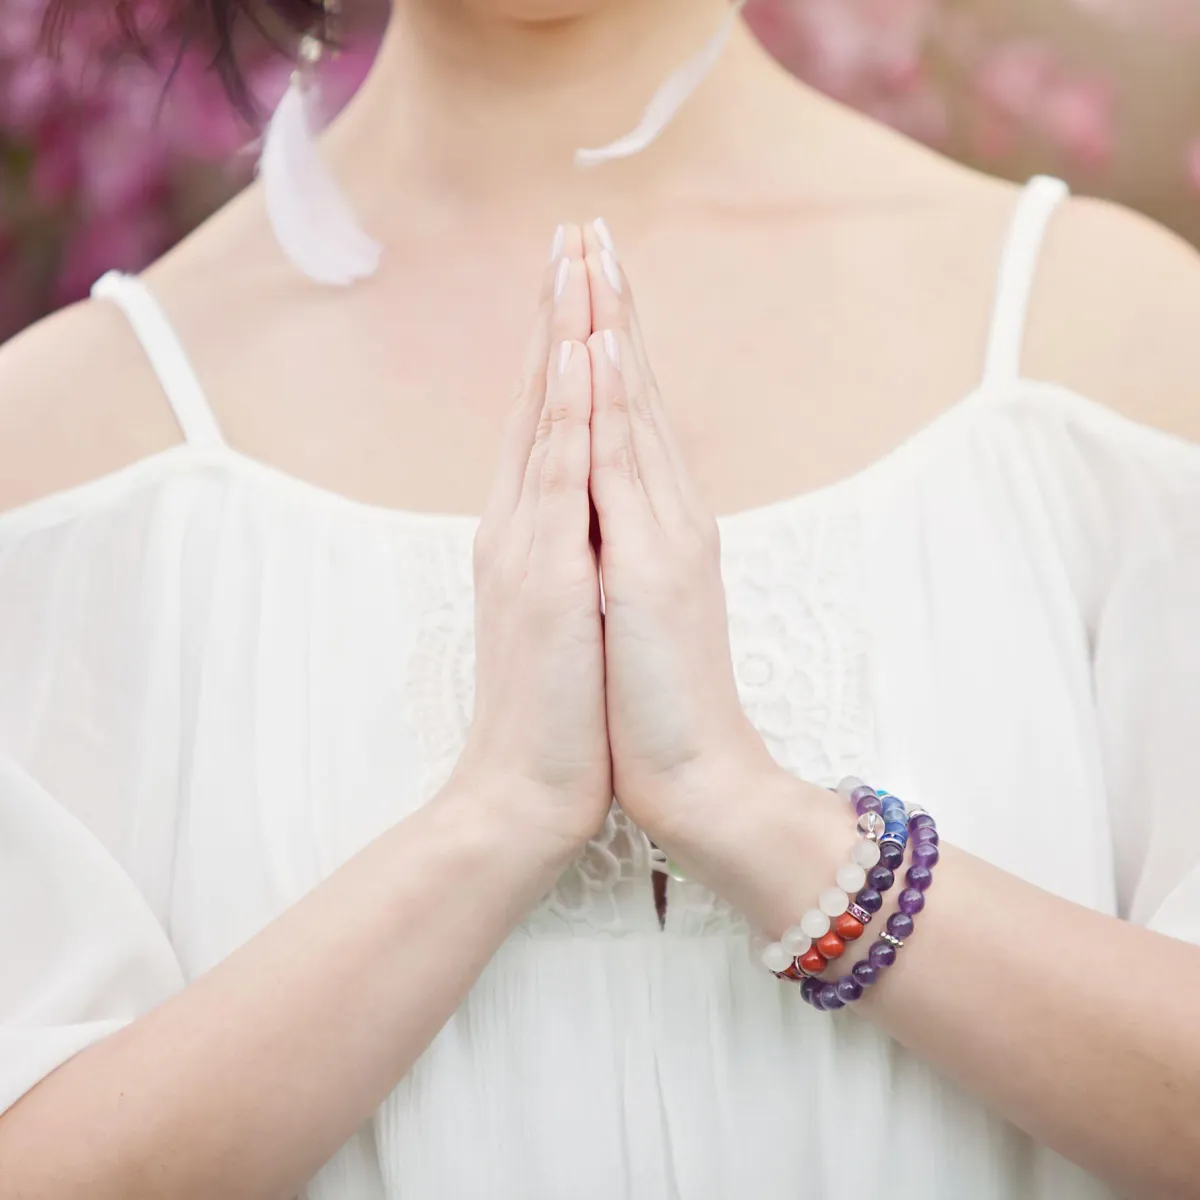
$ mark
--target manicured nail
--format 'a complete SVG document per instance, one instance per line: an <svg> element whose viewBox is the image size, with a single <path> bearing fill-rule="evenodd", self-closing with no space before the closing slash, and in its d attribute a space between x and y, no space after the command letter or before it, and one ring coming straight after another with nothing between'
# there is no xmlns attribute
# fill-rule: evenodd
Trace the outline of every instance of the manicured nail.
<svg viewBox="0 0 1200 1200"><path fill-rule="evenodd" d="M566 373L571 359L573 348L571 342L562 342L558 357L558 375L561 377Z"/></svg>
<svg viewBox="0 0 1200 1200"><path fill-rule="evenodd" d="M601 251L601 262L603 271L608 282L616 293L620 294L622 290L621 277L615 256L607 248Z"/></svg>
<svg viewBox="0 0 1200 1200"><path fill-rule="evenodd" d="M610 230L606 222L603 218L597 218L593 223L593 227L598 238L603 248L611 253L615 258L617 254L616 246Z"/></svg>
<svg viewBox="0 0 1200 1200"><path fill-rule="evenodd" d="M566 258L562 258L560 262L556 276L554 290L554 296L556 301L560 299L564 293L569 279L570 269L570 260Z"/></svg>
<svg viewBox="0 0 1200 1200"><path fill-rule="evenodd" d="M553 238L549 261L552 263L561 257L565 242L565 225L559 224L556 228Z"/></svg>
<svg viewBox="0 0 1200 1200"><path fill-rule="evenodd" d="M620 371L620 353L618 341L614 330L605 330L603 334L603 343L605 351L616 370Z"/></svg>

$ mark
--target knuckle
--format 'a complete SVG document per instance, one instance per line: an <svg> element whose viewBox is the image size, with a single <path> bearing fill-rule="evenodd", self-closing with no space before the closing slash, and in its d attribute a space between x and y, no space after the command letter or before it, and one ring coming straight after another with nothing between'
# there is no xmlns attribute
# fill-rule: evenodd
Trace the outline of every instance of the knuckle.
<svg viewBox="0 0 1200 1200"><path fill-rule="evenodd" d="M636 478L636 465L631 445L623 440L613 445L600 464L603 469L610 471L619 478L630 481Z"/></svg>
<svg viewBox="0 0 1200 1200"><path fill-rule="evenodd" d="M534 444L535 448L543 449L550 438L554 428L554 422L550 416L549 410L544 408L539 420L535 431Z"/></svg>
<svg viewBox="0 0 1200 1200"><path fill-rule="evenodd" d="M543 502L555 499L567 489L568 483L568 474L565 468L565 464L559 455L548 455L542 467L540 495Z"/></svg>
<svg viewBox="0 0 1200 1200"><path fill-rule="evenodd" d="M654 424L654 404L653 397L649 389L643 387L635 390L629 398L630 411L640 420L648 424Z"/></svg>
<svg viewBox="0 0 1200 1200"><path fill-rule="evenodd" d="M545 418L551 428L570 422L573 416L572 406L564 400L555 400L547 404Z"/></svg>

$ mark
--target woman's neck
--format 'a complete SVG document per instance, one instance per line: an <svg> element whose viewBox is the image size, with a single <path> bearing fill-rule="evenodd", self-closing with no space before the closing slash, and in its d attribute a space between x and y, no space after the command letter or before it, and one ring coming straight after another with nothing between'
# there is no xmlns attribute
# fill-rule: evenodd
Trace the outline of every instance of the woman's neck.
<svg viewBox="0 0 1200 1200"><path fill-rule="evenodd" d="M712 38L729 12L727 0L600 0L582 16L539 21L500 17L469 0L399 0L370 78L330 135L338 172L378 222L401 196L471 207L540 195L569 206L576 197L603 203L604 197L687 185L687 177L725 167L764 134L763 121L782 120L778 109L794 107L798 96L741 24L715 70L649 153L597 169L581 170L572 162L575 149L604 144L632 128L661 81Z"/></svg>

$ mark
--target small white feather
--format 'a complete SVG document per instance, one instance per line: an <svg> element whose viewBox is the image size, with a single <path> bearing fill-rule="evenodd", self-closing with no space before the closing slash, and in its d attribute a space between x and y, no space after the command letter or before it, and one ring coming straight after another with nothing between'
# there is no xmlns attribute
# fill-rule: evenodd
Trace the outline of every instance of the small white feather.
<svg viewBox="0 0 1200 1200"><path fill-rule="evenodd" d="M259 167L268 217L282 250L299 271L319 283L344 286L375 273L383 248L362 230L351 207L320 156L310 114L310 99L302 82L295 78L283 97L265 133Z"/></svg>
<svg viewBox="0 0 1200 1200"><path fill-rule="evenodd" d="M715 67L728 43L739 16L748 0L735 0L719 29L698 54L673 72L652 97L636 129L605 146L593 149L580 149L575 152L575 163L582 168L640 154L658 138Z"/></svg>

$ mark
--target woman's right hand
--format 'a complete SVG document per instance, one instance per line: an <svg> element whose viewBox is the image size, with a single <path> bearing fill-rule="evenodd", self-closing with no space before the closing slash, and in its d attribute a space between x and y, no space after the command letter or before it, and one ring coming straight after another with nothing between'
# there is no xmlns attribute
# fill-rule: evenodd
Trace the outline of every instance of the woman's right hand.
<svg viewBox="0 0 1200 1200"><path fill-rule="evenodd" d="M605 711L603 638L596 554L590 542L590 426L592 387L587 340L591 331L591 299L580 228L571 225L559 231L543 287L542 302L518 397L505 429L497 475L476 537L474 559L476 602L476 691L474 719L456 775L492 782L491 793L512 798L522 814L577 848L601 827L611 801L610 760Z"/></svg>

